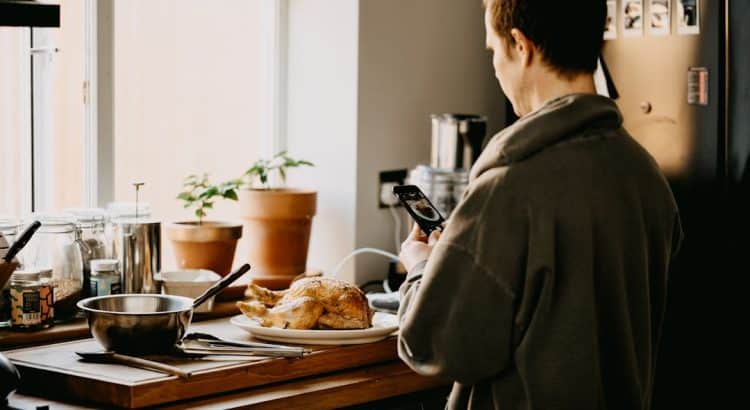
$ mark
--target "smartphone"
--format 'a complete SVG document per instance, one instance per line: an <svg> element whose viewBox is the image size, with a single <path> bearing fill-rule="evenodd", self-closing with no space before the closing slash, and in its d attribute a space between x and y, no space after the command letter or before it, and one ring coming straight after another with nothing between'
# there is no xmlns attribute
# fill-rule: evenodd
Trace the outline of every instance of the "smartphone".
<svg viewBox="0 0 750 410"><path fill-rule="evenodd" d="M401 203L412 217L424 233L429 236L433 230L443 231L445 220L437 209L417 186L413 185L401 185L393 188L393 192L399 199Z"/></svg>

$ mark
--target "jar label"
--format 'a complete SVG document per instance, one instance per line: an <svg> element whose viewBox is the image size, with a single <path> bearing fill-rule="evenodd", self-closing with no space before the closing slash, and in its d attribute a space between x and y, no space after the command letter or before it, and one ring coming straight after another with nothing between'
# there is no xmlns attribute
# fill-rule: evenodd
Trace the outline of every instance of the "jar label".
<svg viewBox="0 0 750 410"><path fill-rule="evenodd" d="M104 277L91 277L91 292L92 296L103 296L117 294L121 294L121 286L119 281L115 281L112 279Z"/></svg>
<svg viewBox="0 0 750 410"><path fill-rule="evenodd" d="M21 287L12 287L10 291L11 307L11 325L32 326L41 324L41 301L39 289L25 289Z"/></svg>

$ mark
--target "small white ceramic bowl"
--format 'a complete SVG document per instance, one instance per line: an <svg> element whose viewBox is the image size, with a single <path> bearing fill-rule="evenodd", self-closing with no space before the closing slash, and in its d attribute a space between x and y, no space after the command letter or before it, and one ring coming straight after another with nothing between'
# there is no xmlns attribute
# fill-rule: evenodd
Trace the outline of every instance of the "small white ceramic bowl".
<svg viewBox="0 0 750 410"><path fill-rule="evenodd" d="M172 295L184 296L195 299L207 290L214 284L220 280L221 276L210 270L199 269L195 270L166 271L155 275L155 280L162 282L162 293ZM194 311L200 313L210 312L213 309L214 297L212 297Z"/></svg>

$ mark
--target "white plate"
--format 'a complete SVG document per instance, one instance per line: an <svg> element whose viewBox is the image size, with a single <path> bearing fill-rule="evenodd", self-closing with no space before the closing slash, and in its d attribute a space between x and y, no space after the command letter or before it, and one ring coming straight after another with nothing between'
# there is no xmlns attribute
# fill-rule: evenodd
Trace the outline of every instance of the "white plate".
<svg viewBox="0 0 750 410"><path fill-rule="evenodd" d="M378 341L387 337L398 329L398 320L396 315L380 312L375 312L372 322L372 327L367 329L347 330L313 330L285 329L261 326L258 322L243 315L238 315L231 318L230 323L246 331L258 339L287 343L317 345L340 345L368 343Z"/></svg>

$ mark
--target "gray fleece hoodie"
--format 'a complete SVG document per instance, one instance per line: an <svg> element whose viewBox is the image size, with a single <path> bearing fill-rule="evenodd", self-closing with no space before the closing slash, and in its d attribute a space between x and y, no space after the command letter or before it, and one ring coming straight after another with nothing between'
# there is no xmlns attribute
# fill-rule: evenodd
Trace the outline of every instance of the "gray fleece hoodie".
<svg viewBox="0 0 750 410"><path fill-rule="evenodd" d="M678 211L669 186L652 157L622 128L622 117L612 100L595 95L581 94L558 98L494 136L471 171L469 188L428 260L411 270L401 288L399 355L419 374L442 377L455 382L448 403L448 408L547 409L650 409L656 357L666 301L667 271L682 238Z"/></svg>

